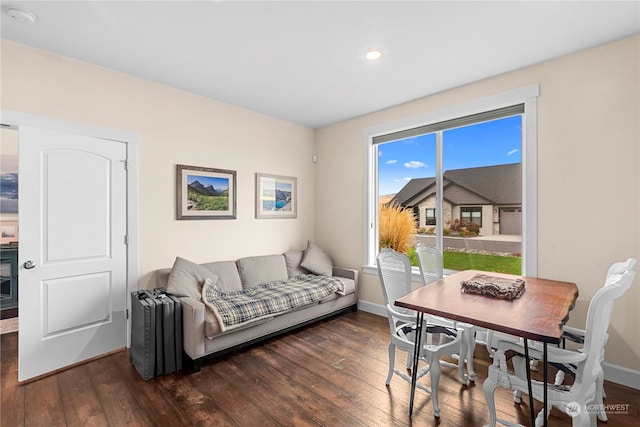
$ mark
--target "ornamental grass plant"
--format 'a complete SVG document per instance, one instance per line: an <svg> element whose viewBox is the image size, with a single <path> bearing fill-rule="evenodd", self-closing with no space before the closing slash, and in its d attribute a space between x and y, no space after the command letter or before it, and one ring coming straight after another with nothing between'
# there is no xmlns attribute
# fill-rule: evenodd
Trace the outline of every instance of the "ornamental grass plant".
<svg viewBox="0 0 640 427"><path fill-rule="evenodd" d="M406 209L396 204L379 204L379 241L380 249L387 247L395 250L399 252L407 254L414 244L413 236L416 228L416 221L414 216L412 210Z"/></svg>

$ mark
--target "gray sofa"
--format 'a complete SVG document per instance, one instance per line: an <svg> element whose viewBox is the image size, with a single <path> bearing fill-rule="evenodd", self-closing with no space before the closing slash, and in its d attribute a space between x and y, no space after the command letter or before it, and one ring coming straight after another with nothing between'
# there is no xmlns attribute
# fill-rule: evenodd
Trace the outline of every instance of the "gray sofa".
<svg viewBox="0 0 640 427"><path fill-rule="evenodd" d="M220 355L308 324L323 318L348 310L356 311L358 298L358 270L335 267L330 257L316 245L310 242L305 250L291 251L281 254L245 257L234 261L213 262L199 265L178 257L172 267L157 270L157 286L167 289L169 293L179 296L182 302L185 363L185 371L195 372L200 370L203 359ZM267 315L234 326L225 326L218 310L211 306L211 294L203 293L203 287L232 295L247 289L265 286L261 284L294 280L301 281L306 287L306 279L329 280L318 276L338 278L340 289L318 301L277 314Z"/></svg>

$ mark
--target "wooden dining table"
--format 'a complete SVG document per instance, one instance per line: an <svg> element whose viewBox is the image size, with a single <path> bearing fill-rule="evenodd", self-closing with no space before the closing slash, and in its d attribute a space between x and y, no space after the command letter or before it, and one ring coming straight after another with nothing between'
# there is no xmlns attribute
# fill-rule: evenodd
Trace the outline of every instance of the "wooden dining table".
<svg viewBox="0 0 640 427"><path fill-rule="evenodd" d="M424 314L434 315L523 338L524 343L529 391L529 397L532 425L535 425L528 352L528 340L543 342L544 412L547 407L547 343L559 344L562 336L562 327L566 322L578 296L578 289L575 283L532 277L525 277L498 273L473 270L465 270L447 276L442 279L423 286L395 301L394 305L417 311L417 329L415 347L420 349ZM483 274L512 280L521 279L525 281L525 290L518 298L510 300L461 291L461 282L469 280L478 274ZM419 351L414 352L409 415L412 415L419 358Z"/></svg>

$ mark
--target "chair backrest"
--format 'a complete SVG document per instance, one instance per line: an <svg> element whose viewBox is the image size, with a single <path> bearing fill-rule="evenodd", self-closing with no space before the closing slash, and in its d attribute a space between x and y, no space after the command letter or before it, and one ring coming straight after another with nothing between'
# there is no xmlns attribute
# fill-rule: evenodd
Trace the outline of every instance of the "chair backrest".
<svg viewBox="0 0 640 427"><path fill-rule="evenodd" d="M411 274L412 270L409 258L404 254L395 251L389 248L383 248L377 258L377 264L380 281L384 298L390 329L391 336L397 335L398 327L408 321L394 314L394 312L413 316L415 312L409 309L392 305L395 301L411 292Z"/></svg>
<svg viewBox="0 0 640 427"><path fill-rule="evenodd" d="M614 274L607 278L605 285L597 291L591 301L588 309L585 332L585 340L583 350L587 356L585 361L579 364L573 388L587 388L596 382L597 375L601 370L600 356L606 342L607 334L613 308L614 301L630 288L636 273L632 270L626 270L619 274Z"/></svg>
<svg viewBox="0 0 640 427"><path fill-rule="evenodd" d="M611 275L620 274L627 270L635 270L637 263L637 258L628 258L626 261L613 263L609 268L606 276L607 280ZM607 281L604 285L606 286Z"/></svg>
<svg viewBox="0 0 640 427"><path fill-rule="evenodd" d="M437 247L428 246L422 243L418 243L416 246L416 254L423 283L425 285L443 278L443 256L441 251Z"/></svg>
<svg viewBox="0 0 640 427"><path fill-rule="evenodd" d="M637 258L628 258L626 261L613 263L609 268L607 274L604 285L605 287L614 282L609 280L612 276L622 274L627 271L635 271L637 263ZM610 322L613 311L610 309L607 322Z"/></svg>
<svg viewBox="0 0 640 427"><path fill-rule="evenodd" d="M406 255L389 248L383 248L377 258L377 267L384 297L386 305L393 305L395 300L411 292L411 266L409 258Z"/></svg>

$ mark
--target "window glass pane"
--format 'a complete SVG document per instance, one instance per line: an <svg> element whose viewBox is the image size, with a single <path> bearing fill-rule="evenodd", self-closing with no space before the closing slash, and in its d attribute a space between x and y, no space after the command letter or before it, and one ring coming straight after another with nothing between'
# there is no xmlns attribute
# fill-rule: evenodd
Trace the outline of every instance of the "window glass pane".
<svg viewBox="0 0 640 427"><path fill-rule="evenodd" d="M425 224L426 226L430 226L430 225L434 226L437 224L436 213L436 209L434 208L428 208L426 209L425 210Z"/></svg>
<svg viewBox="0 0 640 427"><path fill-rule="evenodd" d="M522 232L522 184L522 116L518 115L443 131L443 172L444 224L451 224L448 230L444 229L445 268L456 270L469 268L483 270L521 274Z"/></svg>
<svg viewBox="0 0 640 427"><path fill-rule="evenodd" d="M432 246L437 246L437 235L443 235L442 246L447 270L475 269L520 274L522 246L521 238L522 208L521 182L522 116L519 115L442 131L376 144L378 157L377 162L379 248L402 242L396 249L407 253L417 266L413 253L414 243L423 242ZM438 206L436 175L436 142L439 133L442 139L442 205ZM442 217L436 214L438 207Z"/></svg>
<svg viewBox="0 0 640 427"><path fill-rule="evenodd" d="M378 144L378 168L377 172L378 182L379 222L379 247L390 247L411 255L416 242L415 235L417 231L424 232L430 229L432 234L435 233L435 215L436 203L433 197L427 198L428 193L435 193L436 155L436 134L427 134ZM429 208L431 217L428 227L426 214Z"/></svg>

